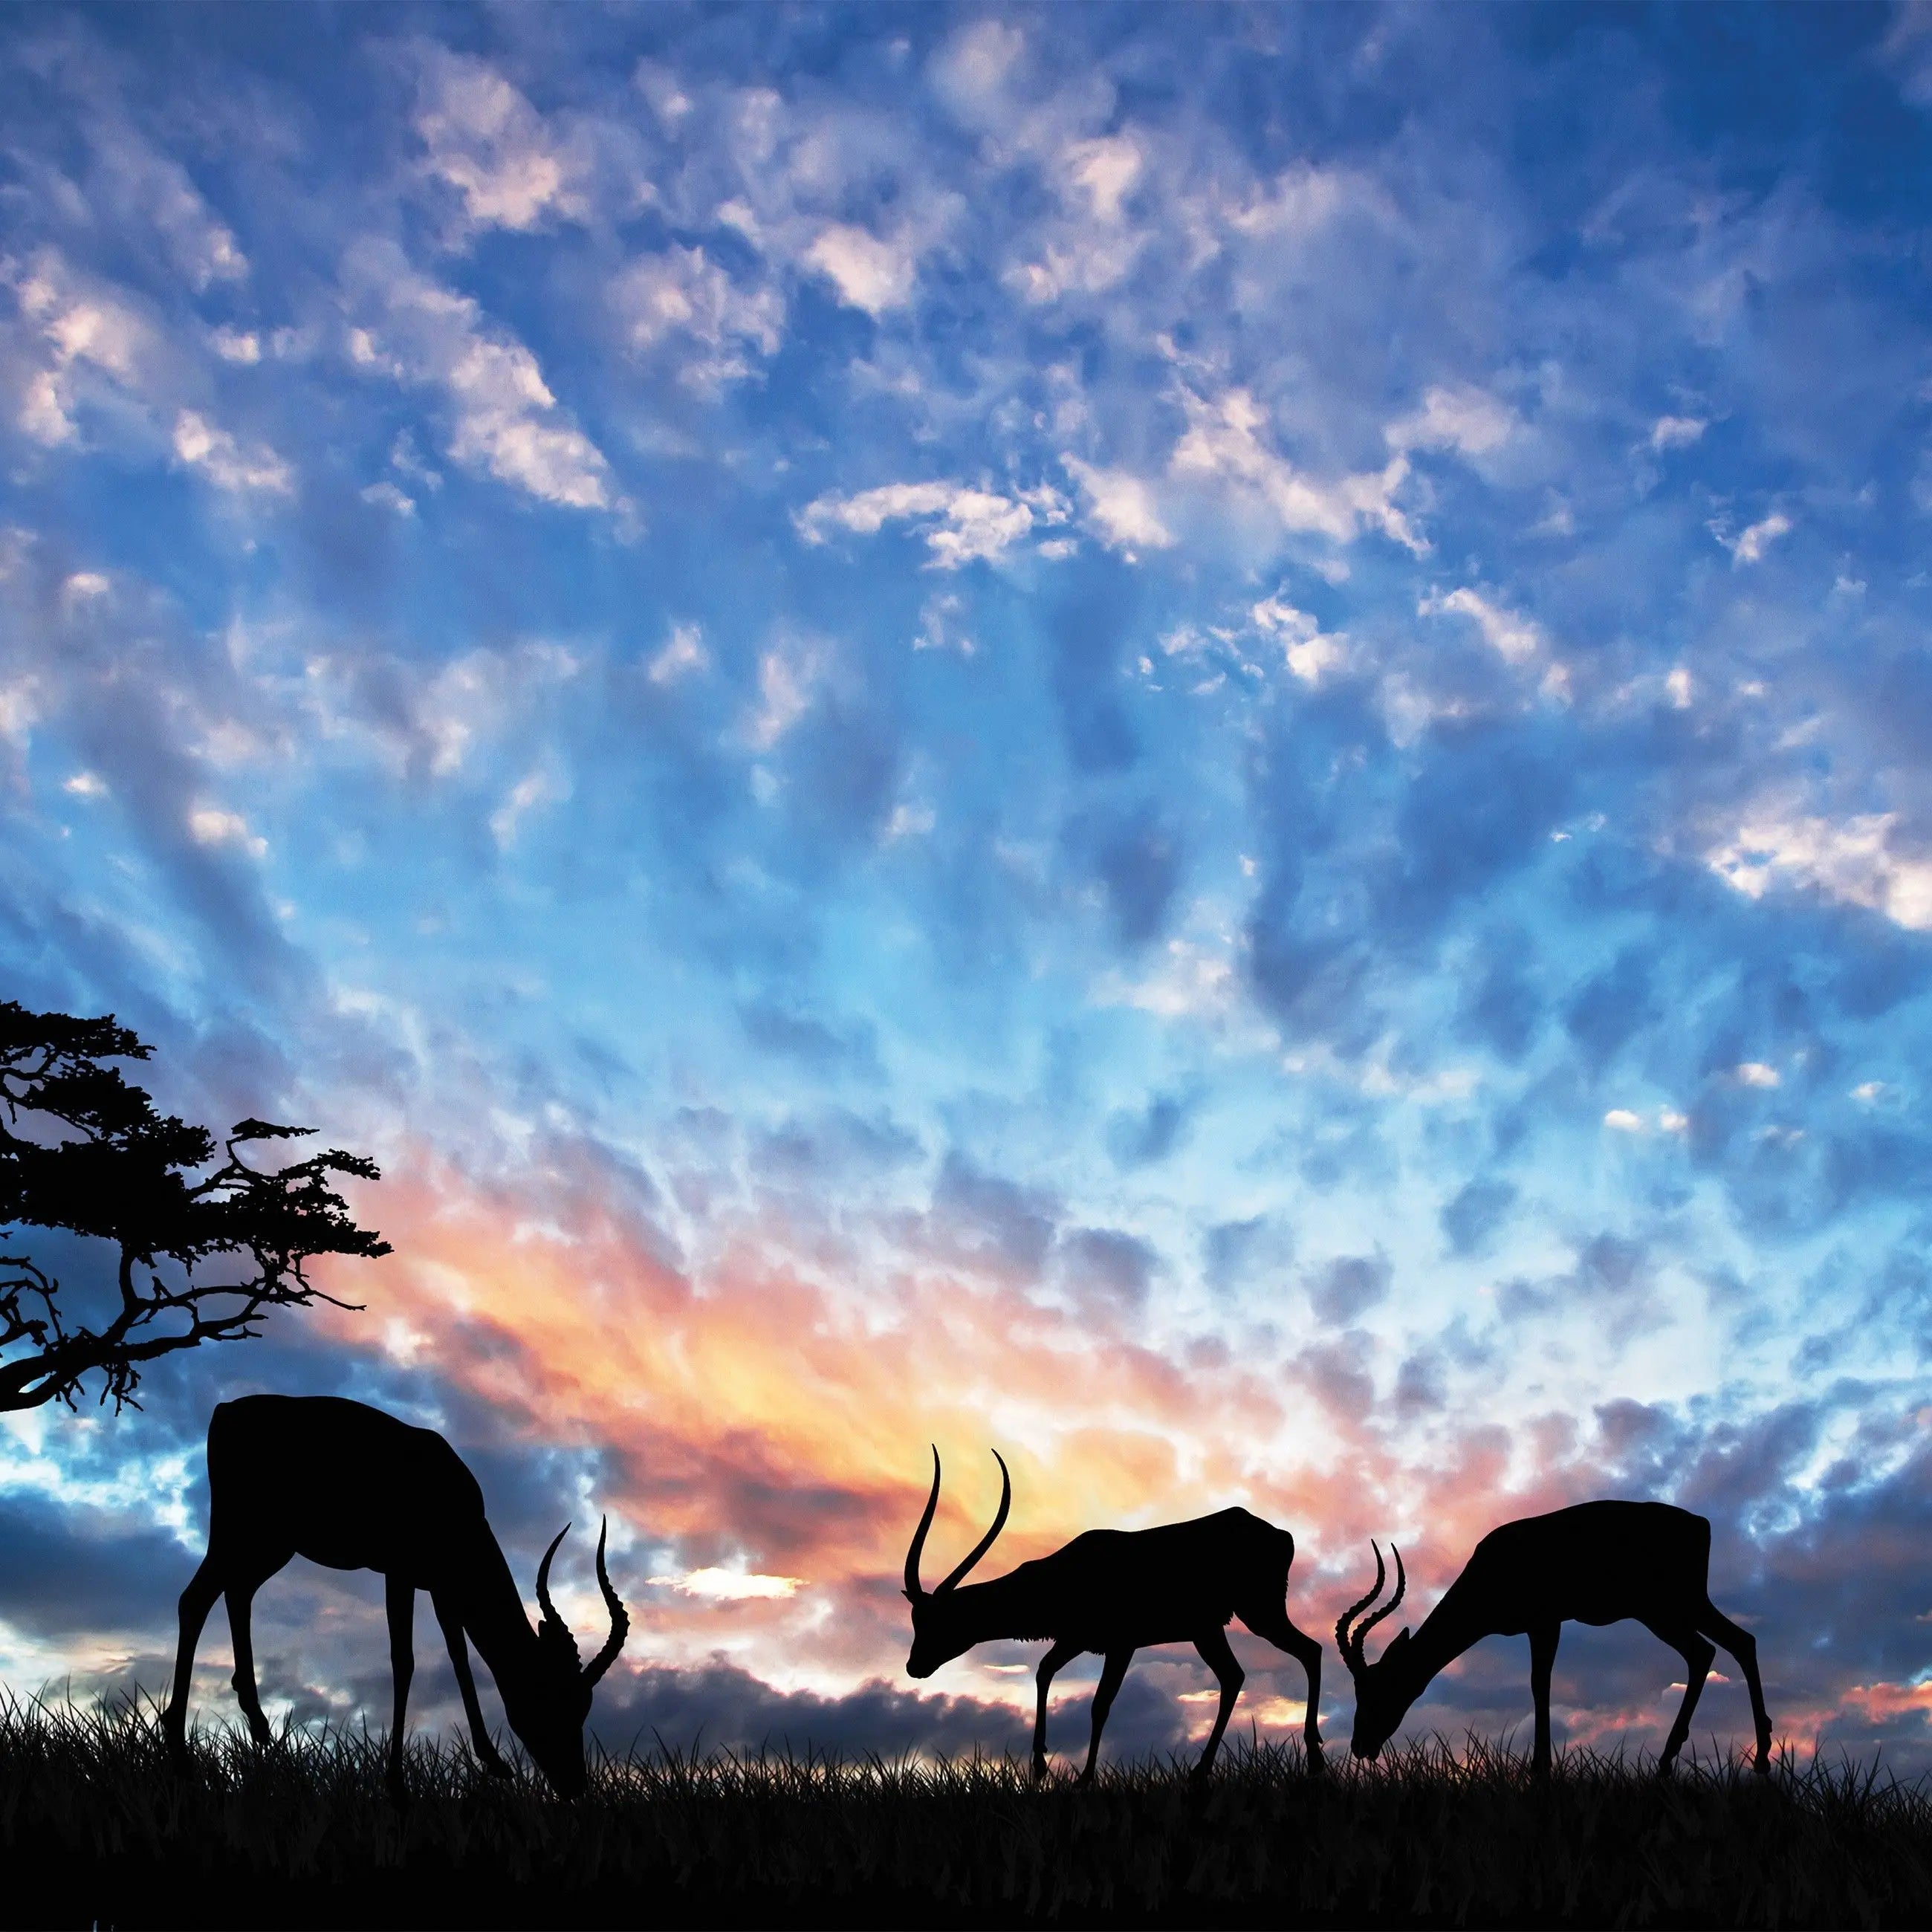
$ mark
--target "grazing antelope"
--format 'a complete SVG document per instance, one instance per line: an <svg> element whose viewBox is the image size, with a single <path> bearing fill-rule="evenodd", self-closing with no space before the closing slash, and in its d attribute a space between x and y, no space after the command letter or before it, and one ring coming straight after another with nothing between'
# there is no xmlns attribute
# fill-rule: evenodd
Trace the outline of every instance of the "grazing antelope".
<svg viewBox="0 0 1932 1932"><path fill-rule="evenodd" d="M911 1606L914 1640L906 1669L920 1680L978 1643L998 1638L1052 1640L1039 1668L1032 1767L1036 1780L1045 1775L1047 1700L1056 1672L1085 1652L1105 1658L1093 1704L1090 1747L1080 1783L1093 1779L1101 1736L1112 1705L1137 1648L1191 1641L1220 1682L1220 1709L1196 1775L1210 1771L1245 1676L1224 1634L1231 1616L1302 1663L1309 1683L1304 1738L1311 1769L1321 1763L1318 1718L1322 1647L1287 1618L1283 1600L1295 1545L1291 1534L1238 1507L1190 1521L1138 1531L1090 1530L1048 1556L1023 1564L1003 1577L961 1588L962 1581L998 1537L1010 1510L1011 1479L1000 1456L1003 1494L991 1528L964 1559L929 1593L920 1585L920 1561L939 1498L941 1467L935 1447L932 1487L906 1558L904 1592Z"/></svg>
<svg viewBox="0 0 1932 1932"><path fill-rule="evenodd" d="M1610 1500L1594 1502L1508 1523L1486 1535L1436 1606L1412 1634L1404 1627L1373 1664L1363 1654L1366 1634L1401 1604L1406 1581L1398 1550L1394 1596L1351 1630L1351 1622L1381 1596L1387 1573L1378 1545L1375 1587L1338 1620L1335 1639L1355 1684L1357 1704L1352 1746L1354 1755L1372 1760L1433 1676L1474 1643L1490 1634L1529 1634L1537 1770L1546 1773L1550 1762L1550 1680L1563 1621L1598 1625L1634 1618L1684 1658L1686 1692L1658 1767L1667 1772L1682 1746L1718 1642L1742 1666L1749 1690L1757 1737L1754 1769L1766 1773L1772 1738L1752 1636L1714 1608L1707 1590L1712 1528L1706 1519L1666 1504Z"/></svg>
<svg viewBox="0 0 1932 1932"><path fill-rule="evenodd" d="M549 1544L536 1576L542 1619L533 1631L471 1472L442 1436L346 1399L254 1395L217 1406L207 1438L211 1522L208 1554L179 1598L180 1641L166 1730L176 1756L184 1756L186 1704L195 1646L216 1597L226 1594L234 1651L234 1688L258 1744L272 1735L259 1702L252 1654L250 1611L256 1589L297 1554L334 1569L368 1569L383 1574L395 1694L387 1775L399 1796L406 1705L414 1664L412 1636L416 1592L427 1589L447 1643L478 1760L494 1775L508 1774L484 1725L465 1643L472 1641L493 1672L511 1726L560 1796L576 1797L587 1784L582 1734L595 1686L617 1656L628 1635L628 1617L608 1576L601 1531L596 1573L612 1621L608 1641L586 1667L547 1591L550 1563L568 1526Z"/></svg>

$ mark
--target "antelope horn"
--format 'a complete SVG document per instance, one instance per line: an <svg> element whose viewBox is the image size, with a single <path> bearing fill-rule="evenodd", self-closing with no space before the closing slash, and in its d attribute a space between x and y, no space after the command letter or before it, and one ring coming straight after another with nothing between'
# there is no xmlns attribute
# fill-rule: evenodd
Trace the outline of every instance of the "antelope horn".
<svg viewBox="0 0 1932 1932"><path fill-rule="evenodd" d="M1391 1552L1395 1558L1397 1576L1396 1589L1385 1604L1382 1605L1359 1624L1353 1633L1354 1654L1357 1663L1366 1670L1367 1666L1362 1646L1369 1632L1377 1624L1392 1614L1402 1603L1406 1591L1406 1576L1399 1549L1391 1544Z"/></svg>
<svg viewBox="0 0 1932 1932"><path fill-rule="evenodd" d="M1003 1495L992 1525L976 1546L938 1587L935 1594L951 1592L981 1558L1000 1534L1007 1519L1010 1504L1010 1477L1004 1460L995 1449L992 1452L1002 1471ZM937 1474L934 1495L937 1498Z"/></svg>
<svg viewBox="0 0 1932 1932"><path fill-rule="evenodd" d="M918 1601L926 1594L920 1581L919 1567L925 1542L935 1513L940 1486L940 1463L935 1444L933 1448L934 1472L930 1495L907 1555L904 1575L904 1594L910 1600Z"/></svg>
<svg viewBox="0 0 1932 1932"><path fill-rule="evenodd" d="M1354 1675L1360 1661L1359 1645L1352 1640L1349 1626L1352 1620L1377 1600L1385 1585L1386 1568L1378 1544L1372 1541L1372 1549L1375 1552L1377 1574L1374 1586L1366 1594L1351 1605L1338 1620L1334 1630L1337 1647Z"/></svg>
<svg viewBox="0 0 1932 1932"><path fill-rule="evenodd" d="M557 1549L572 1526L568 1522L550 1544L540 1564L536 1581L536 1594L543 1613L543 1622L567 1629L549 1596L548 1585L551 1563Z"/></svg>
<svg viewBox="0 0 1932 1932"><path fill-rule="evenodd" d="M608 1516L601 1526L596 1561L596 1577L611 1618L610 1631L604 1645L583 1672L586 1688L595 1685L614 1663L627 1639L630 1622L626 1608L611 1584L605 1564L605 1541L608 1528Z"/></svg>

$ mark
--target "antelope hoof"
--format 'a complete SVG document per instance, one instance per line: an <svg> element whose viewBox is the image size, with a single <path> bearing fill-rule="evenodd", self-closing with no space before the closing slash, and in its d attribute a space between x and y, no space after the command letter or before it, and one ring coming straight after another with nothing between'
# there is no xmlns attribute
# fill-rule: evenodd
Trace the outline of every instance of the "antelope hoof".
<svg viewBox="0 0 1932 1932"><path fill-rule="evenodd" d="M1047 1777L1048 1768L1048 1761L1044 1754L1036 1754L1031 1760L1031 1780L1036 1785L1043 1782Z"/></svg>
<svg viewBox="0 0 1932 1932"><path fill-rule="evenodd" d="M1316 1738L1307 1741L1305 1754L1306 1768L1310 1774L1320 1774L1326 1770L1326 1760L1321 1740Z"/></svg>

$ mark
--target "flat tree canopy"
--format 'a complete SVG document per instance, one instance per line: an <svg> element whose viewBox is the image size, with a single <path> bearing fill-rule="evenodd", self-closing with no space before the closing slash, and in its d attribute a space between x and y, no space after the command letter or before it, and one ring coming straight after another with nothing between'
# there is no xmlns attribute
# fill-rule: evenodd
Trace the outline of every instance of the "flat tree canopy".
<svg viewBox="0 0 1932 1932"><path fill-rule="evenodd" d="M246 1144L298 1138L314 1130L245 1119L232 1127L218 1165L213 1134L156 1111L148 1095L103 1061L148 1059L152 1049L114 1020L29 1012L13 1001L0 1001L0 1412L34 1408L57 1398L70 1407L85 1376L100 1374L99 1401L131 1403L145 1363L204 1342L255 1336L268 1310L322 1300L348 1308L309 1282L304 1264L319 1254L382 1256L392 1250L376 1232L358 1226L329 1178L336 1174L376 1180L379 1170L369 1159L332 1148L273 1172L250 1166L238 1150ZM118 1249L118 1304L93 1328L62 1310L61 1284L25 1252L19 1229L32 1226L101 1238Z"/></svg>

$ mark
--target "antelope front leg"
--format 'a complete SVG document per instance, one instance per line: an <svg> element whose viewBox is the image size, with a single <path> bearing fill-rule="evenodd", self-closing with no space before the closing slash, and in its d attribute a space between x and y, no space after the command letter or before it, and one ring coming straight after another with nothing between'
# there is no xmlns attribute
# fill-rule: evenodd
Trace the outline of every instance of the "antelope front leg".
<svg viewBox="0 0 1932 1932"><path fill-rule="evenodd" d="M248 1721L253 1740L258 1747L266 1747L272 1740L272 1732L260 1705L253 1660L251 1623L252 1602L256 1586L251 1582L240 1586L232 1582L225 1590L234 1658L233 1684L239 1703Z"/></svg>
<svg viewBox="0 0 1932 1932"><path fill-rule="evenodd" d="M1052 1679L1060 1670L1081 1654L1079 1646L1056 1641L1041 1661L1037 1671L1037 1706L1031 1765L1032 1778L1036 1784L1045 1778L1048 1767L1046 1744L1048 1690Z"/></svg>
<svg viewBox="0 0 1932 1932"><path fill-rule="evenodd" d="M205 1559L181 1595L178 1604L179 1640L170 1702L163 1718L163 1730L171 1754L178 1763L188 1756L185 1734L188 1699L195 1650L208 1614L223 1586L212 1557Z"/></svg>
<svg viewBox="0 0 1932 1932"><path fill-rule="evenodd" d="M432 1604L448 1647L471 1733L473 1753L486 1773L494 1778L508 1779L512 1774L485 1727L467 1654L466 1636L460 1617L442 1593L432 1592Z"/></svg>
<svg viewBox="0 0 1932 1932"><path fill-rule="evenodd" d="M407 1699L413 1671L412 1628L416 1591L413 1585L392 1575L386 1577L386 1604L390 1637L394 1694L392 1727L388 1755L387 1781L392 1796L400 1802L403 1795L402 1769Z"/></svg>
<svg viewBox="0 0 1932 1932"><path fill-rule="evenodd" d="M1094 1774L1101 1736L1112 1703L1132 1658L1132 1648L1106 1652L1102 1674L1094 1700L1090 1748L1085 1766L1077 1781L1083 1785L1090 1783Z"/></svg>
<svg viewBox="0 0 1932 1932"><path fill-rule="evenodd" d="M1560 1623L1551 1623L1534 1628L1530 1634L1532 1655L1532 1684L1534 1712L1534 1770L1539 1776L1547 1776L1551 1767L1550 1688L1553 1664L1560 1637Z"/></svg>
<svg viewBox="0 0 1932 1932"><path fill-rule="evenodd" d="M1228 1642L1224 1630L1216 1628L1196 1639L1196 1648L1214 1672L1220 1682L1220 1696L1216 1718L1204 1751L1193 1775L1204 1779L1211 1769L1233 1707L1244 1682L1244 1673Z"/></svg>
<svg viewBox="0 0 1932 1932"><path fill-rule="evenodd" d="M1658 1766L1660 1774L1669 1772L1688 1735L1690 1722L1715 1654L1712 1644L1692 1629L1665 1630L1650 1625L1657 1636L1684 1656L1687 1668L1685 1696L1677 1717L1670 1730Z"/></svg>

